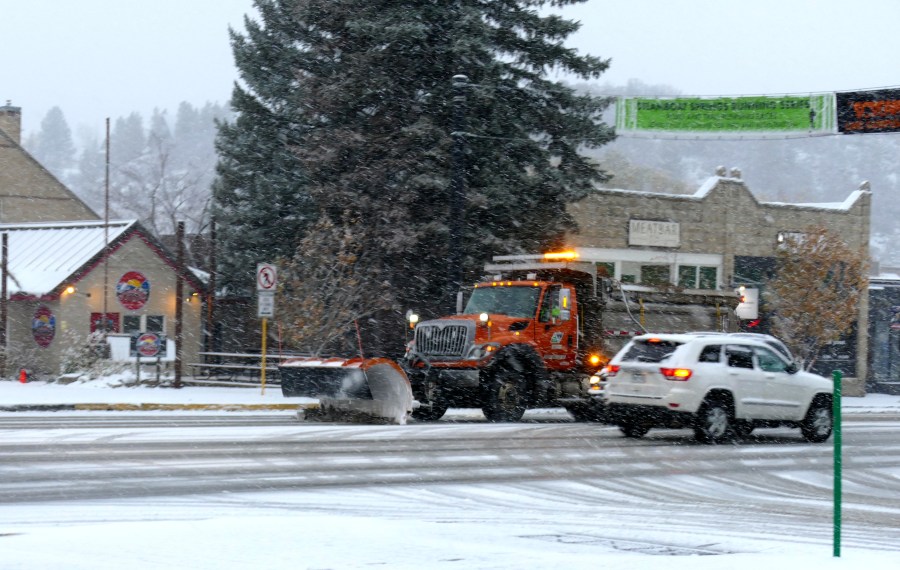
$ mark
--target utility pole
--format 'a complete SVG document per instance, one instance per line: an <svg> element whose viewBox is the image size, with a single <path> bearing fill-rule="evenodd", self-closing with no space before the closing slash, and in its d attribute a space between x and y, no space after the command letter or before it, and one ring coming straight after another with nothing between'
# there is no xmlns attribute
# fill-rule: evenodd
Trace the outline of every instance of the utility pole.
<svg viewBox="0 0 900 570"><path fill-rule="evenodd" d="M463 263L465 247L464 241L466 189L465 184L465 172L466 162L465 158L466 98L465 90L468 86L468 76L457 74L452 77L453 107L452 135L453 139L452 160L452 174L450 190L449 219L449 266L448 295L451 311L456 312L456 295L463 285Z"/></svg>
<svg viewBox="0 0 900 570"><path fill-rule="evenodd" d="M174 373L174 388L182 388L182 367L183 345L183 321L184 283L185 252L184 251L185 223L179 220L176 225L176 240L177 256L175 304L175 350Z"/></svg>

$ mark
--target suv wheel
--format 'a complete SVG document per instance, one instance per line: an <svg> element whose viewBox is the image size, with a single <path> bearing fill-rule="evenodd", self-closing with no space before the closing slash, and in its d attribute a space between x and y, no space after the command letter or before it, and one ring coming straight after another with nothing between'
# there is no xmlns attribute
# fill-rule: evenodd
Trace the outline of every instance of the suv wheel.
<svg viewBox="0 0 900 570"><path fill-rule="evenodd" d="M737 419L733 421L732 429L736 436L742 438L746 438L750 436L755 427L753 420L737 420Z"/></svg>
<svg viewBox="0 0 900 570"><path fill-rule="evenodd" d="M695 438L702 443L718 444L727 441L733 437L731 407L720 399L708 399L701 407L697 414L695 429Z"/></svg>
<svg viewBox="0 0 900 570"><path fill-rule="evenodd" d="M625 436L629 438L641 438L649 432L650 427L646 425L632 422L627 422L619 425L620 429Z"/></svg>
<svg viewBox="0 0 900 570"><path fill-rule="evenodd" d="M802 435L808 442L819 443L826 441L831 434L833 427L832 407L827 402L820 398L815 400L810 407L805 418L801 423L800 427Z"/></svg>

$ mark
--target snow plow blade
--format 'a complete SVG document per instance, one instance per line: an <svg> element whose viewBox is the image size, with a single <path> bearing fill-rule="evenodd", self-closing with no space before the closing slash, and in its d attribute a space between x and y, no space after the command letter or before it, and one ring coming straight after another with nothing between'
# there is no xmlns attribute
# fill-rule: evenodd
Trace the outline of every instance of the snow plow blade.
<svg viewBox="0 0 900 570"><path fill-rule="evenodd" d="M332 420L353 420L386 421L391 423L404 424L411 413L414 403L409 380L402 368L393 360L382 358L325 359L313 358L295 358L285 360L279 367L282 392L285 397L306 397L320 399L319 412L306 416Z"/></svg>

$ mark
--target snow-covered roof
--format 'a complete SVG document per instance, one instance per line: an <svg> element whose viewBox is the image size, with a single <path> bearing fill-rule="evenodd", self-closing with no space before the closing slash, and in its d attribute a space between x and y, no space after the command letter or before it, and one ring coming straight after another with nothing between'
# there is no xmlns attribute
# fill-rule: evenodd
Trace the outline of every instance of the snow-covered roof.
<svg viewBox="0 0 900 570"><path fill-rule="evenodd" d="M862 190L857 190L852 192L843 202L804 203L765 202L764 203L769 205L784 206L791 206L807 208L811 208L835 210L850 210L854 205L866 191Z"/></svg>
<svg viewBox="0 0 900 570"><path fill-rule="evenodd" d="M725 180L744 184L743 180L735 177L721 176L709 177L693 194L682 194L610 188L599 188L600 192L607 193L637 195L686 201L697 201L705 199L717 186L721 180ZM843 202L803 203L795 203L768 201L758 201L761 205L781 207L789 206L803 208L849 211L867 190L854 190Z"/></svg>
<svg viewBox="0 0 900 570"><path fill-rule="evenodd" d="M51 293L94 258L100 255L108 243L112 243L136 225L136 220L109 221L108 226L102 221L59 222L10 224L0 224L0 232L8 234L8 270L7 287L8 295L23 294L39 296Z"/></svg>

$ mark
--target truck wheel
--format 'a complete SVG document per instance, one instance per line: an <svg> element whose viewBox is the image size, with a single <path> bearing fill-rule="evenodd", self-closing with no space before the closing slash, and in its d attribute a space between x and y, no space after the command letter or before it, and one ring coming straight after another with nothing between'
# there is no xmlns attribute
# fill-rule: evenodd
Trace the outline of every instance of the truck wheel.
<svg viewBox="0 0 900 570"><path fill-rule="evenodd" d="M833 425L832 408L827 401L821 398L817 398L811 405L804 420L800 424L801 433L808 442L819 443L826 441L832 433Z"/></svg>
<svg viewBox="0 0 900 570"><path fill-rule="evenodd" d="M720 398L712 398L705 401L698 412L694 430L696 440L703 443L717 444L725 442L733 438L732 421L732 413L729 405Z"/></svg>
<svg viewBox="0 0 900 570"><path fill-rule="evenodd" d="M489 422L515 422L521 420L526 408L526 379L525 368L521 360L517 356L509 355L496 362L484 386L484 403L482 411Z"/></svg>
<svg viewBox="0 0 900 570"><path fill-rule="evenodd" d="M441 418L445 414L448 407L446 404L435 402L433 402L429 405L424 403L412 411L412 416L415 420L422 421L435 421Z"/></svg>

